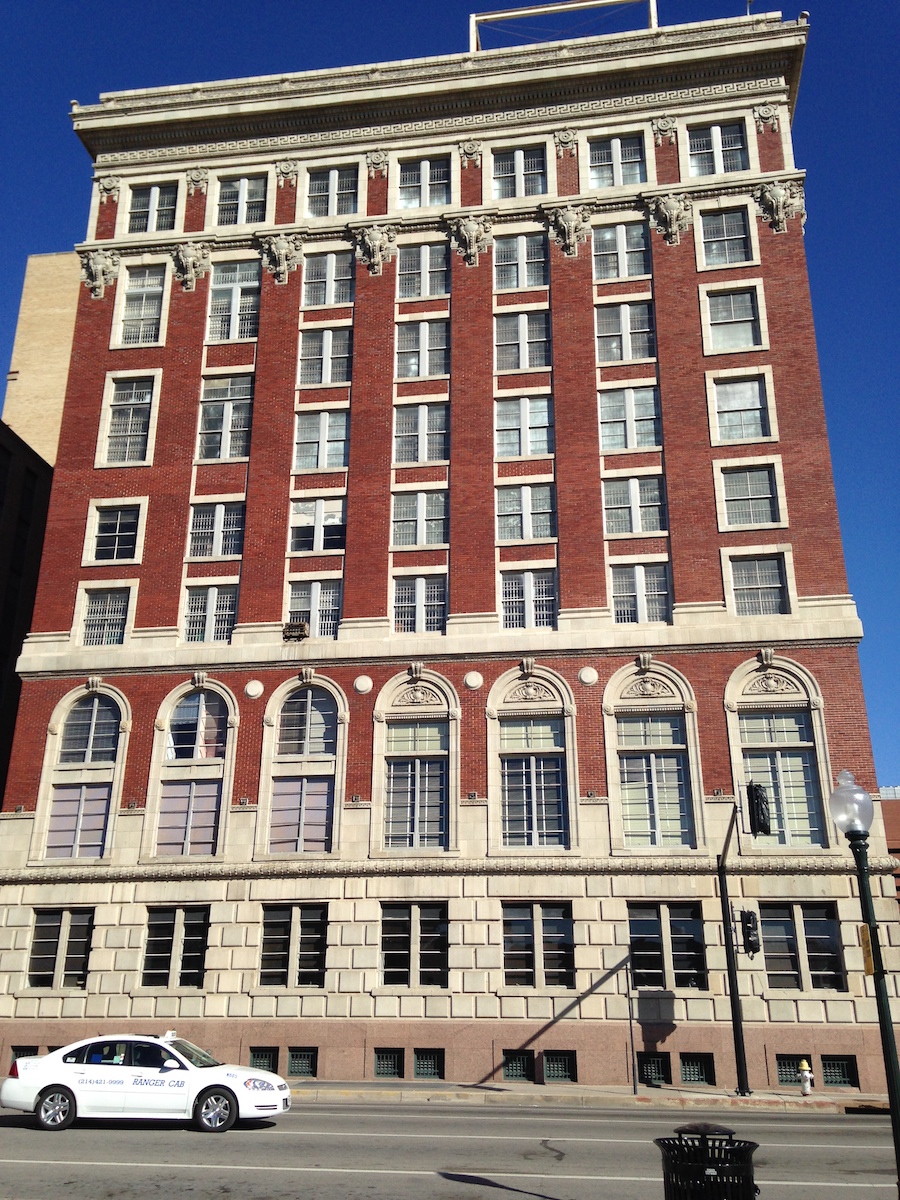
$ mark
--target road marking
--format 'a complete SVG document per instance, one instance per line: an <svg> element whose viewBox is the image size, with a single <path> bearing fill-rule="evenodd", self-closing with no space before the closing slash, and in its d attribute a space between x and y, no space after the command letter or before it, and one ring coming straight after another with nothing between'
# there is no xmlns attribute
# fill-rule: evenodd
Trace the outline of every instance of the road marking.
<svg viewBox="0 0 900 1200"><path fill-rule="evenodd" d="M463 1140L467 1141L482 1140L493 1142L500 1141L534 1141L536 1135L481 1135L468 1133L450 1134L425 1133L427 1134L352 1131L288 1130L281 1128L279 1132L292 1136L351 1138L393 1139L398 1140ZM849 1150L892 1150L888 1143L883 1145L854 1143L850 1144L836 1144L829 1141L824 1147L822 1143L773 1143L763 1148L769 1151L782 1149ZM552 1141L618 1145L627 1144L648 1146L647 1139L595 1138L561 1135L553 1135Z"/></svg>
<svg viewBox="0 0 900 1200"><path fill-rule="evenodd" d="M401 1170L397 1169L288 1166L261 1166L214 1164L183 1164L169 1162L166 1167L185 1170L274 1173L359 1175L368 1176L380 1175L435 1178L447 1174L472 1176L487 1179L494 1178L519 1180L609 1182L623 1182L660 1183L660 1176L620 1176L531 1173L527 1172L499 1172L494 1170L484 1173L476 1169L445 1171ZM0 1165L23 1165L30 1166L104 1168L118 1171L125 1167L159 1170L159 1161L136 1163L99 1161L12 1159L0 1159ZM837 1183L833 1181L786 1181L769 1179L758 1181L769 1186L800 1187L814 1187L821 1190L826 1185L831 1188L875 1190L879 1188L895 1192L897 1183Z"/></svg>

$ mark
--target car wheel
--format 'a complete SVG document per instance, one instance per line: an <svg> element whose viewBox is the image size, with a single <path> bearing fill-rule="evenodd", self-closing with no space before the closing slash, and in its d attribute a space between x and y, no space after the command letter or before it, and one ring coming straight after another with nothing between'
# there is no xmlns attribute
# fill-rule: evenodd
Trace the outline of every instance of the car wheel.
<svg viewBox="0 0 900 1200"><path fill-rule="evenodd" d="M68 1128L76 1119L76 1105L73 1093L65 1086L54 1086L44 1090L40 1095L35 1113L39 1126L45 1130L56 1131Z"/></svg>
<svg viewBox="0 0 900 1200"><path fill-rule="evenodd" d="M225 1132L233 1126L237 1118L237 1099L228 1089L213 1087L201 1093L195 1105L194 1118L197 1128L203 1132Z"/></svg>

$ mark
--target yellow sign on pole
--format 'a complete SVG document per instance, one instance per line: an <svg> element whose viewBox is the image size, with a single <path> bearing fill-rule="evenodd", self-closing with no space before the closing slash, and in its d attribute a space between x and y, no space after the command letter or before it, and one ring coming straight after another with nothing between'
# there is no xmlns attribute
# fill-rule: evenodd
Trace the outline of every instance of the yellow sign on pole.
<svg viewBox="0 0 900 1200"><path fill-rule="evenodd" d="M864 973L868 976L874 976L875 972L874 958L873 954L870 928L866 923L860 926L861 947L863 952L864 966Z"/></svg>

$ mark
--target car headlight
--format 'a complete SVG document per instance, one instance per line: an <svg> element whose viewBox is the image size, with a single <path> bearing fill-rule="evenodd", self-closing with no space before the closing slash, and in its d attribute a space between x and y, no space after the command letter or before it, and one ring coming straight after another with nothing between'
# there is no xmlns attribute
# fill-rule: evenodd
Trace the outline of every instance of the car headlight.
<svg viewBox="0 0 900 1200"><path fill-rule="evenodd" d="M244 1079L244 1087L249 1090L254 1091L272 1091L276 1090L274 1085L267 1080L255 1077Z"/></svg>

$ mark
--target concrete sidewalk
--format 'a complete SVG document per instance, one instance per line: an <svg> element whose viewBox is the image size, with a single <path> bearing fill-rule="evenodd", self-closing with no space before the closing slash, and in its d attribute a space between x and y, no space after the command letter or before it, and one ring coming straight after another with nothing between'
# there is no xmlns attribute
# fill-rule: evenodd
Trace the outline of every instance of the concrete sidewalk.
<svg viewBox="0 0 900 1200"><path fill-rule="evenodd" d="M852 1089L838 1089L805 1098L796 1090L754 1092L750 1097L741 1097L723 1089L666 1086L654 1087L639 1086L637 1097L628 1087L588 1087L577 1084L533 1084L502 1081L482 1084L458 1084L433 1081L351 1081L343 1082L311 1080L307 1082L291 1081L294 1103L328 1103L455 1104L473 1106L588 1108L595 1109L630 1109L721 1110L723 1122L732 1119L740 1112L786 1112L794 1114L805 1111L827 1114L862 1113L888 1113L887 1098L882 1095L863 1095Z"/></svg>

